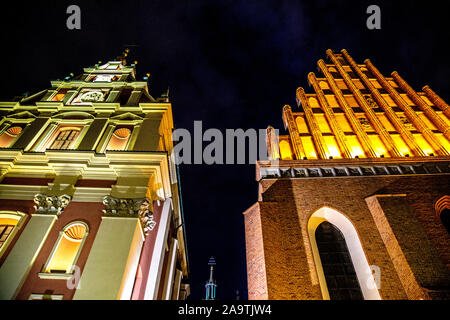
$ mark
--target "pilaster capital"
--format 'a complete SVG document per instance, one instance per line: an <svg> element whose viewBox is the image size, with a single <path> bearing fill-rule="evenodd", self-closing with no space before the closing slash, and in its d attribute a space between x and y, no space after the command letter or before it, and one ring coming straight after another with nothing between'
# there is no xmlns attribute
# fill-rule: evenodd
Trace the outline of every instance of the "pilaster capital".
<svg viewBox="0 0 450 320"><path fill-rule="evenodd" d="M65 208L69 203L71 199L71 196L65 194L60 196L51 196L39 193L35 195L34 200L36 204L34 207L35 211L35 214L44 214L55 215L59 216Z"/></svg>
<svg viewBox="0 0 450 320"><path fill-rule="evenodd" d="M139 218L144 234L147 235L149 231L153 230L156 225L153 215L153 208L151 200L147 198L130 199L128 198L118 198L108 195L103 198L103 204L107 207L102 211L106 216L119 217L134 217Z"/></svg>

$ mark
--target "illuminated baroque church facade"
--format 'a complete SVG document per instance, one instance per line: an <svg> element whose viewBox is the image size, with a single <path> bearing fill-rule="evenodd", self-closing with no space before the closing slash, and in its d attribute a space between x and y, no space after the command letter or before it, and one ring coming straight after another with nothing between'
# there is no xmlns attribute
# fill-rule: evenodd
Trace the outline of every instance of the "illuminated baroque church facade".
<svg viewBox="0 0 450 320"><path fill-rule="evenodd" d="M173 147L171 136L173 127L172 108L167 95L154 99L149 93L146 78L143 82L135 79L135 64L127 65L124 57L85 69L81 75L51 82L52 88L12 102L0 102L0 171L0 299L184 299L189 294L188 269L182 208L180 197L178 169L169 156Z"/></svg>
<svg viewBox="0 0 450 320"><path fill-rule="evenodd" d="M450 299L450 293L450 174L450 106L427 85L418 93L395 71L388 77L382 75L369 59L357 64L345 49L338 53L327 50L328 61L319 60L318 65L321 75L311 73L307 76L314 93L307 93L300 87L296 93L298 108L294 109L287 105L282 110L284 124L289 135L278 135L272 126L267 131L269 161L257 161L256 176L259 185L259 201L244 212L249 299L374 299Z"/></svg>

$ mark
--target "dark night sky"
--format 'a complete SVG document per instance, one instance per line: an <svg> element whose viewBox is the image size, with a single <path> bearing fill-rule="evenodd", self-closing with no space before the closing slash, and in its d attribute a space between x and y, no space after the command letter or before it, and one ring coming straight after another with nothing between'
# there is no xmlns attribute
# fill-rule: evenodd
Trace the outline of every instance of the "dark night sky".
<svg viewBox="0 0 450 320"><path fill-rule="evenodd" d="M140 79L146 72L151 72L150 93L156 98L170 85L175 127L193 130L193 120L202 120L204 130L208 128L266 128L269 124L282 129L281 108L288 103L295 109L295 91L298 86L307 87L307 73L316 70L317 59L326 57L325 50L346 48L358 63L368 58L386 75L396 70L417 90L427 83L448 102L450 95L448 52L443 49L449 40L448 13L437 1L235 1L150 1L70 1L42 2L31 7L27 2L15 1L2 8L1 31L2 76L0 94L3 101L27 91L33 92L47 88L50 80L64 77L71 72L78 74L84 67L113 58L122 52L124 45L133 44L140 46L135 52L139 61L137 68ZM242 212L258 200L254 165L182 165L181 170L183 196L191 274L191 298L200 299L204 297L204 284L208 277L208 259L213 254L217 261L218 299L234 299L238 289L242 300L247 297L244 226ZM379 4L382 12L382 30L366 29L366 7L371 4ZM81 31L66 29L66 9L69 4L78 4L81 8Z"/></svg>

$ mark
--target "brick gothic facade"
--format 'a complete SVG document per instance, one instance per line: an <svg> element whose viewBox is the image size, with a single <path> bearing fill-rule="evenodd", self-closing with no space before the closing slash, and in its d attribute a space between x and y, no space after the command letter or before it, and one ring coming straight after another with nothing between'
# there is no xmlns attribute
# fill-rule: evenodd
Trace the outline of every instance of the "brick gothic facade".
<svg viewBox="0 0 450 320"><path fill-rule="evenodd" d="M416 92L394 71L390 79L381 75L368 59L364 64L356 64L344 49L339 55L328 50L329 64L320 59L318 66L325 76L319 79L312 73L307 76L315 92L307 95L301 87L297 91L298 111L292 111L288 105L283 108L283 119L289 135L277 136L273 128L268 129L268 147L270 160L257 162L256 174L259 185L259 201L244 212L245 224L249 299L352 299L354 292L360 290L364 299L450 299L450 236L445 226L443 215L448 214L450 205L449 106L426 85L423 92ZM319 241L325 223L331 223L345 239L346 251L355 271L342 270L343 261L333 257L339 250L332 244L325 245Z"/></svg>
<svg viewBox="0 0 450 320"><path fill-rule="evenodd" d="M184 299L189 293L187 260L183 219L179 194L177 169L169 156L173 147L171 136L173 125L171 104L167 95L155 99L148 92L147 81L136 80L135 65L126 65L125 54L119 59L84 69L81 75L53 81L50 89L9 102L0 102L0 172L0 299Z"/></svg>

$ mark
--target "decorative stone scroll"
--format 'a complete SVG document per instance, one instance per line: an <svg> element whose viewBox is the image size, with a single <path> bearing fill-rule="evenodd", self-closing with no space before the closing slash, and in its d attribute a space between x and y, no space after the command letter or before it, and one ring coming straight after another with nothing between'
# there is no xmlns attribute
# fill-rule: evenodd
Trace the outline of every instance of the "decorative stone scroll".
<svg viewBox="0 0 450 320"><path fill-rule="evenodd" d="M68 195L54 196L50 196L43 194L36 194L33 201L37 204L34 206L35 214L51 214L59 216L63 211L70 201L72 197Z"/></svg>
<svg viewBox="0 0 450 320"><path fill-rule="evenodd" d="M143 231L146 236L149 231L153 230L157 223L154 220L152 209L152 204L151 200L147 198L134 199L130 199L116 198L108 195L103 198L103 204L107 207L103 211L107 216L128 217L139 217Z"/></svg>

